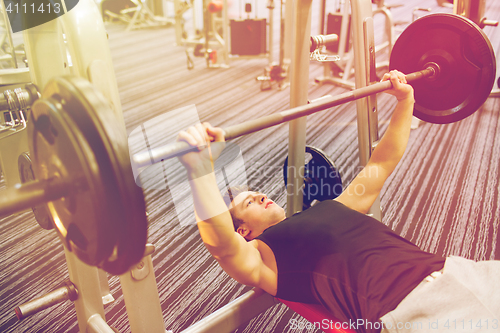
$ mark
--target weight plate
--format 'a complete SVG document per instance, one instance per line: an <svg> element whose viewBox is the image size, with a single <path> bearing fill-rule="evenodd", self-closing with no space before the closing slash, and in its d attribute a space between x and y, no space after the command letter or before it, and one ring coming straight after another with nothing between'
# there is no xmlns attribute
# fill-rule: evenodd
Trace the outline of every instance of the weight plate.
<svg viewBox="0 0 500 333"><path fill-rule="evenodd" d="M144 200L142 190L135 184L131 168L126 134L104 97L88 82L82 78L62 77L53 80L47 84L41 98L33 105L28 128L29 143L35 177L40 180L55 177L63 179L69 190L64 198L47 203L50 212L59 235L68 248L74 252L85 263L103 268L107 272L117 275L125 272L142 258L145 248L147 233L147 223Z"/></svg>
<svg viewBox="0 0 500 333"><path fill-rule="evenodd" d="M18 169L21 183L23 183L35 180L34 173L33 174L31 159L28 153L22 153L18 158ZM31 207L35 217L35 219L41 228L48 230L54 229L53 219L46 205L39 205L39 206Z"/></svg>
<svg viewBox="0 0 500 333"><path fill-rule="evenodd" d="M337 170L332 160L320 149L310 146L306 146L306 161L304 168L303 208L304 210L310 207L314 200L321 201L334 199L341 194L343 188L340 174ZM283 169L284 181L286 187L288 174L288 157L285 158Z"/></svg>
<svg viewBox="0 0 500 333"><path fill-rule="evenodd" d="M419 71L425 68L427 63L434 62L438 64L440 68L439 76L419 80L412 83L415 93L414 115L420 119L428 122L441 124L454 122L465 118L475 112L487 99L492 89L496 74L496 62L494 52L490 42L482 30L470 20L461 16L449 14L432 14L420 18L408 26L397 40L391 53L390 62L390 69L396 69L404 73L410 73Z"/></svg>

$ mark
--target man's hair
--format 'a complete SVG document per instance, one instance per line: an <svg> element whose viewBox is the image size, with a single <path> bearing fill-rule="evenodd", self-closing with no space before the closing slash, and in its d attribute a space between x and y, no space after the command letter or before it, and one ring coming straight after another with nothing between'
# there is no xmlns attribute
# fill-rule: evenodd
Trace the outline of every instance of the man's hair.
<svg viewBox="0 0 500 333"><path fill-rule="evenodd" d="M234 207L231 207L231 204L235 197L241 193L248 191L251 191L248 186L244 185L239 186L229 187L226 192L223 196L224 201L229 209L230 214L232 218L234 228L235 232L244 222L243 220L235 216L234 211Z"/></svg>

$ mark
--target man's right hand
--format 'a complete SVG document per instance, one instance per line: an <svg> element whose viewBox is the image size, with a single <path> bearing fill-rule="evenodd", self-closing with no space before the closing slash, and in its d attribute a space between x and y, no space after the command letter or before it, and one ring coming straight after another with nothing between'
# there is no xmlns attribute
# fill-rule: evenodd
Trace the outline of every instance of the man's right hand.
<svg viewBox="0 0 500 333"><path fill-rule="evenodd" d="M195 172L199 171L204 173L213 171L213 164L220 155L225 146L224 130L218 127L214 127L207 122L190 127L184 131L179 132L177 139L177 141L183 141L194 147L198 147L198 151L188 153L178 157L179 160L189 172Z"/></svg>
<svg viewBox="0 0 500 333"><path fill-rule="evenodd" d="M393 87L385 92L389 94L394 95L399 102L405 99L414 99L414 94L413 87L407 83L406 78L404 74L396 70L393 70L388 73L385 73L381 81L381 82L391 80Z"/></svg>

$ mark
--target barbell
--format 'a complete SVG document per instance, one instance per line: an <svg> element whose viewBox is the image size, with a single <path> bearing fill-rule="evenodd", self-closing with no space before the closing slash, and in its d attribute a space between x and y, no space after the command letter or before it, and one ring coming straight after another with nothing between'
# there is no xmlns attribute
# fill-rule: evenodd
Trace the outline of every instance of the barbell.
<svg viewBox="0 0 500 333"><path fill-rule="evenodd" d="M476 111L487 99L493 86L496 74L496 62L494 52L490 42L484 32L471 21L461 16L449 14L432 14L418 19L406 28L396 41L390 56L390 69L397 69L407 74L406 79L414 88L415 100L414 115L423 121L439 124L451 123L464 119ZM388 80L360 88L335 96L326 96L315 102L224 128L225 139L230 140L349 102L385 91L393 86ZM183 142L178 142L133 155L133 164L138 168L193 151L198 150Z"/></svg>
<svg viewBox="0 0 500 333"><path fill-rule="evenodd" d="M58 234L66 246L87 264L98 266L112 274L124 273L143 256L147 237L147 221L142 190L135 183L132 167L138 168L197 149L180 142L137 154L130 158L126 134L116 122L115 116L103 96L84 79L71 77L54 78L45 88L41 98L34 103L28 119L29 146L35 180L7 189L0 196L0 217L45 203ZM477 110L488 97L494 82L496 61L490 42L482 31L469 20L459 16L444 14L433 14L416 20L401 35L394 46L389 67L412 73L405 78L414 86L416 100L414 114L424 120L435 123L447 123L463 119ZM384 91L391 88L391 82L385 81L312 103L224 128L225 138L229 140Z"/></svg>
<svg viewBox="0 0 500 333"><path fill-rule="evenodd" d="M116 118L106 99L85 79L72 77L53 78L46 86L41 97L33 104L27 120L28 141L34 179L7 189L0 196L0 216L6 216L18 211L44 204L48 210L58 234L67 248L75 253L81 261L93 266L98 266L111 274L120 275L142 259L147 239L147 221L142 190L135 183L131 167L126 133L117 123Z"/></svg>

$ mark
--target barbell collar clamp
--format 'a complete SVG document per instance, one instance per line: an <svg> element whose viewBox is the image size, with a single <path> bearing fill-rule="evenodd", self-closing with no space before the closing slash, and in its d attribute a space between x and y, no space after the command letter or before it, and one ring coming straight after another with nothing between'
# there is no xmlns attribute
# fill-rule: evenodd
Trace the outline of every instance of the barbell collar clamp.
<svg viewBox="0 0 500 333"><path fill-rule="evenodd" d="M331 34L327 35L321 35L311 36L310 39L310 51L311 53L322 48L324 46L329 46L338 43L339 38L337 34Z"/></svg>
<svg viewBox="0 0 500 333"><path fill-rule="evenodd" d="M30 83L31 84L26 84L24 88L17 88L13 90L5 90L0 96L0 111L18 111L23 110L27 108L33 104L40 96L38 89L35 85Z"/></svg>

